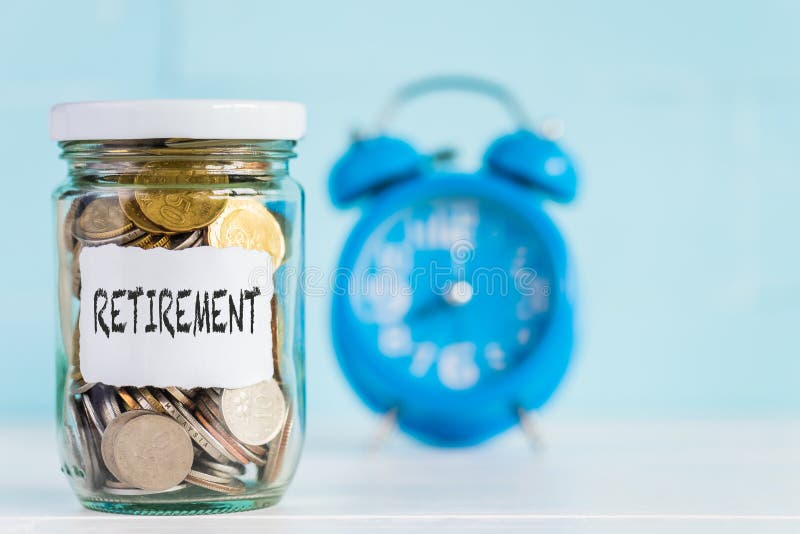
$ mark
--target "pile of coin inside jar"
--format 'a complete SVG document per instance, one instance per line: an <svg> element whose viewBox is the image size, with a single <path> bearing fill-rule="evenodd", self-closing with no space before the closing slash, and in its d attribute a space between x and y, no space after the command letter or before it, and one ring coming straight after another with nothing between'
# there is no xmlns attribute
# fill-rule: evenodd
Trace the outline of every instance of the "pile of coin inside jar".
<svg viewBox="0 0 800 534"><path fill-rule="evenodd" d="M77 326L67 325L72 332L71 340L65 339L68 355L68 379L64 414L69 475L83 479L88 489L111 495L136 496L202 488L216 495L237 495L246 491L247 466L254 464L256 481L271 484L279 474L292 424L291 406L282 387L280 375L280 323L277 310L279 304L273 295L272 322L274 378L238 389L165 387L117 387L84 381L80 371L79 336ZM70 285L73 296L80 299L80 252L82 248L111 244L149 249L158 247L175 250L201 246L250 248L269 252L277 269L285 255L285 241L279 221L260 201L250 197L190 189L193 183L213 184L224 188L229 176L199 172L180 162L151 163L134 176L118 176L119 182L150 186L146 189L132 189L117 193L99 193L73 200L64 222L64 244L72 260L62 261L62 284ZM160 191L152 186L168 186Z"/></svg>

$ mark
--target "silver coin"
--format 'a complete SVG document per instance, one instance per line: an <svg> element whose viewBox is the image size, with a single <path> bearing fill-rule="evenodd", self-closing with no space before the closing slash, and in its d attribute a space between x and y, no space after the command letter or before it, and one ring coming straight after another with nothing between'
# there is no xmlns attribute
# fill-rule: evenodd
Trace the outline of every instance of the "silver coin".
<svg viewBox="0 0 800 534"><path fill-rule="evenodd" d="M134 397L141 407L142 406L145 410L158 411L158 409L149 402L146 397L142 394L138 388L129 388L130 392Z"/></svg>
<svg viewBox="0 0 800 534"><path fill-rule="evenodd" d="M129 487L121 487L107 486L103 488L104 493L120 496L142 496L147 495L169 493L181 490L186 488L188 484L180 484L170 488L158 491L147 490Z"/></svg>
<svg viewBox="0 0 800 534"><path fill-rule="evenodd" d="M67 476L74 477L85 478L86 474L86 469L83 454L82 444L77 435L77 426L80 420L76 418L77 405L73 397L69 396L64 404L63 425L63 430L65 434L66 447L63 451L66 471Z"/></svg>
<svg viewBox="0 0 800 534"><path fill-rule="evenodd" d="M79 236L75 236L86 246L98 246L110 244L116 244L121 245L127 243L145 235L146 231L135 227L134 229L115 237L103 239L89 239Z"/></svg>
<svg viewBox="0 0 800 534"><path fill-rule="evenodd" d="M221 390L213 389L215 388L211 388L204 391L208 399L218 406L221 402Z"/></svg>
<svg viewBox="0 0 800 534"><path fill-rule="evenodd" d="M96 487L100 487L107 476L108 473L105 469L101 457L100 449L101 443L101 435L96 431L93 430L88 433L91 444L92 456L92 460L96 470Z"/></svg>
<svg viewBox="0 0 800 534"><path fill-rule="evenodd" d="M244 388L226 389L222 392L220 405L224 422L235 438L243 443L251 445L261 445L270 441L281 431L286 415L286 405L284 397L279 385L273 378Z"/></svg>
<svg viewBox="0 0 800 534"><path fill-rule="evenodd" d="M194 459L194 451L191 440L181 425L171 418L167 416L150 412L131 419L122 426L117 433L113 448L113 457L114 463L120 474L120 480L140 489L152 491L158 491L170 489L181 483L189 473Z"/></svg>
<svg viewBox="0 0 800 534"><path fill-rule="evenodd" d="M94 448L94 440L89 427L92 423L89 422L82 406L78 406L78 401L71 399L73 406L73 412L76 423L76 429L81 451L81 464L84 472L87 488L93 490L99 486L101 475L97 454Z"/></svg>
<svg viewBox="0 0 800 534"><path fill-rule="evenodd" d="M105 429L105 424L94 408L94 404L89 394L86 394L81 397L83 408L87 415L89 420L97 431L102 435Z"/></svg>
<svg viewBox="0 0 800 534"><path fill-rule="evenodd" d="M82 394L87 392L99 383L95 382L90 383L84 382L73 382L71 385L69 390L72 395Z"/></svg>
<svg viewBox="0 0 800 534"><path fill-rule="evenodd" d="M91 394L93 402L99 409L99 414L101 419L106 427L117 417L121 414L121 412L115 398L114 388L102 384L94 388Z"/></svg>
<svg viewBox="0 0 800 534"><path fill-rule="evenodd" d="M120 416L122 412L118 400L114 388L108 387L105 392L104 399L106 405L111 411L115 417Z"/></svg>
<svg viewBox="0 0 800 534"><path fill-rule="evenodd" d="M119 481L113 478L105 480L105 486L109 488L126 489L133 489L129 484Z"/></svg>
<svg viewBox="0 0 800 534"><path fill-rule="evenodd" d="M231 461L235 462L236 458L234 457L207 431L203 427L180 403L173 403L160 391L154 389L151 392L170 416L174 419L183 427L190 437L197 445L214 459L221 462Z"/></svg>
<svg viewBox="0 0 800 534"><path fill-rule="evenodd" d="M203 231L199 230L188 234L182 234L170 237L170 248L173 250L181 250L187 248L193 247L198 241L202 241Z"/></svg>
<svg viewBox="0 0 800 534"><path fill-rule="evenodd" d="M101 441L100 452L102 459L107 470L117 479L124 482L122 475L115 463L115 450L117 437L119 432L127 422L137 417L150 413L150 412L142 410L136 410L124 413L109 423L104 433Z"/></svg>
<svg viewBox="0 0 800 534"><path fill-rule="evenodd" d="M198 459L198 464L207 470L214 471L233 477L241 476L245 474L245 467L239 463L233 464L228 464L217 462L202 457Z"/></svg>

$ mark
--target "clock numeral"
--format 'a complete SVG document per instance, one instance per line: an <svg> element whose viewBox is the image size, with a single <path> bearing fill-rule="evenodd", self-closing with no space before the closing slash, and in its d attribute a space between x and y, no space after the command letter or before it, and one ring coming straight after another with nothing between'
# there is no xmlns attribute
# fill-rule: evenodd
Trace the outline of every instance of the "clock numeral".
<svg viewBox="0 0 800 534"><path fill-rule="evenodd" d="M399 357L409 355L413 347L413 343L409 327L401 324L380 328L378 338L379 348L384 355L388 357Z"/></svg>
<svg viewBox="0 0 800 534"><path fill-rule="evenodd" d="M436 360L437 346L431 342L420 342L417 346L412 358L411 364L409 370L411 374L418 377L422 377L426 375L435 361Z"/></svg>
<svg viewBox="0 0 800 534"><path fill-rule="evenodd" d="M551 289L549 281L545 279L536 279L526 285L528 286L523 290L524 298L517 303L516 310L516 316L519 321L527 321L539 314L546 313L549 309Z"/></svg>
<svg viewBox="0 0 800 534"><path fill-rule="evenodd" d="M474 344L469 342L449 344L442 349L438 364L438 375L442 384L451 389L458 390L468 389L477 383L480 376L480 371L475 362L475 358L476 348Z"/></svg>
<svg viewBox="0 0 800 534"><path fill-rule="evenodd" d="M498 343L493 342L486 345L484 352L485 358L490 368L497 370L503 370L506 366L506 355Z"/></svg>
<svg viewBox="0 0 800 534"><path fill-rule="evenodd" d="M405 221L406 242L412 245L415 249L422 250L448 249L453 242L461 240L474 240L475 232L480 220L478 208L475 203L460 203L452 205L436 205L428 217L421 219L408 217Z"/></svg>

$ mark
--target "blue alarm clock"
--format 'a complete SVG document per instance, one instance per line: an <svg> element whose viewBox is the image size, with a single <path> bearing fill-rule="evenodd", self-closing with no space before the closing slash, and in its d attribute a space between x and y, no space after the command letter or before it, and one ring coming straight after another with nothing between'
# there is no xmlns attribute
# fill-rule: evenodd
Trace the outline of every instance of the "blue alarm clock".
<svg viewBox="0 0 800 534"><path fill-rule="evenodd" d="M519 423L520 413L536 410L548 400L567 370L573 344L573 298L564 239L542 207L546 199L569 203L576 194L576 173L570 158L555 142L523 126L527 122L513 97L498 85L476 78L434 78L410 85L398 94L390 110L410 99L433 91L459 89L487 94L505 104L521 127L493 142L485 154L483 167L473 174L442 169L403 140L383 135L357 139L336 164L330 176L330 194L335 205L345 208L360 201L365 212L347 240L340 259L332 305L332 335L338 362L352 387L369 407L380 413L394 413L400 429L423 441L434 445L461 446L479 443Z"/></svg>

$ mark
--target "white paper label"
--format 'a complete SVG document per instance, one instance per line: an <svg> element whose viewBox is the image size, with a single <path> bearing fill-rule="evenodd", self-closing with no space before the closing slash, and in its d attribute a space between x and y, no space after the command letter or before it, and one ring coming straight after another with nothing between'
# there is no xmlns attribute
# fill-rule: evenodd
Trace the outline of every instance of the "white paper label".
<svg viewBox="0 0 800 534"><path fill-rule="evenodd" d="M85 380L117 386L196 387L243 387L273 377L271 324L272 264L270 255L266 252L239 248L196 247L183 250L151 249L105 245L97 247L83 247L80 256L81 287L80 338L80 369Z"/></svg>

